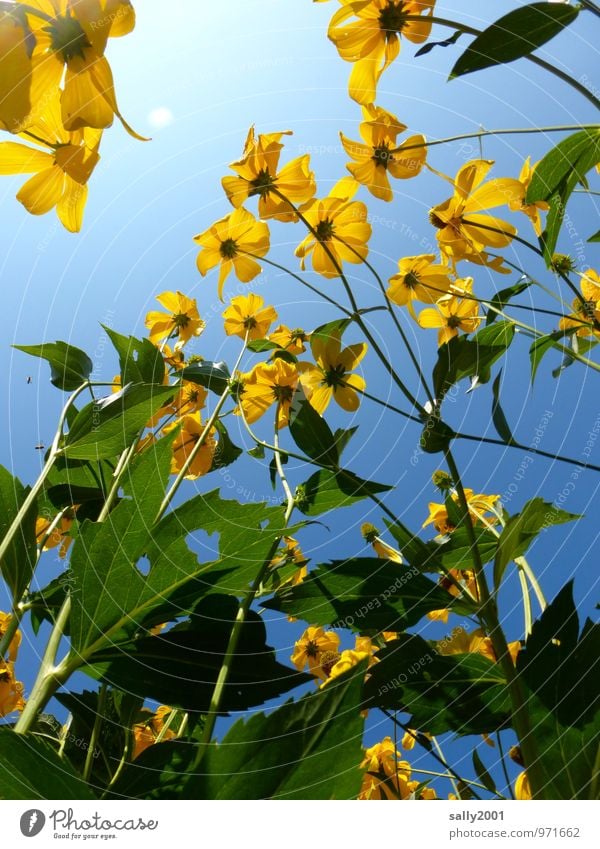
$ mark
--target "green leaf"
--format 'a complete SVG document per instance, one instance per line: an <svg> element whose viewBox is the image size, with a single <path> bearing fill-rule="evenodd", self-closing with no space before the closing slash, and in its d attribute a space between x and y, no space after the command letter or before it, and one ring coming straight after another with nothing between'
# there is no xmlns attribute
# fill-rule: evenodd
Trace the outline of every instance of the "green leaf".
<svg viewBox="0 0 600 849"><path fill-rule="evenodd" d="M550 199L554 193L560 190L567 178L574 175L577 183L597 163L600 156L600 131L587 129L576 132L560 142L542 158L535 168L526 196L526 203L533 203Z"/></svg>
<svg viewBox="0 0 600 849"><path fill-rule="evenodd" d="M218 418L215 422L215 427L218 433L218 440L216 449L213 458L213 462L210 471L220 468L223 468L235 462L244 451L233 443L225 426Z"/></svg>
<svg viewBox="0 0 600 849"><path fill-rule="evenodd" d="M529 350L531 369L531 383L533 384L540 363L547 351L555 347L555 343L565 336L565 331L559 330L537 338L532 344Z"/></svg>
<svg viewBox="0 0 600 849"><path fill-rule="evenodd" d="M165 376L165 364L159 349L147 339L140 340L132 336L124 336L106 326L101 325L109 337L119 356L121 382L122 386L132 383L162 384Z"/></svg>
<svg viewBox="0 0 600 849"><path fill-rule="evenodd" d="M529 288L532 284L532 280L526 280L523 282L519 282L511 286L501 290L489 301L490 305L498 309L503 310L505 306L509 303L511 299ZM486 319L486 325L490 325L498 318L498 314L492 310L488 308Z"/></svg>
<svg viewBox="0 0 600 849"><path fill-rule="evenodd" d="M281 349L281 346L274 342L264 338L256 340L247 343L247 350L257 353L261 353L278 349Z"/></svg>
<svg viewBox="0 0 600 849"><path fill-rule="evenodd" d="M66 391L71 392L80 387L89 377L93 370L93 362L83 350L61 341L56 342L30 346L14 345L16 349L48 361L51 369L51 383L55 386Z"/></svg>
<svg viewBox="0 0 600 849"><path fill-rule="evenodd" d="M537 748L537 763L545 782L541 797L549 799L600 799L597 768L600 751L600 678L596 672L600 652L600 626L587 621L580 635L578 614L574 603L572 582L568 582L534 625L532 631L517 659L517 669L529 692L528 704Z"/></svg>
<svg viewBox="0 0 600 849"><path fill-rule="evenodd" d="M456 337L438 349L438 359L433 372L434 389L436 397L441 401L450 388L464 378L478 376L480 384L490 380L490 369L499 357L503 355L513 341L515 329L510 321L498 321L480 331L470 339L464 336Z"/></svg>
<svg viewBox="0 0 600 849"><path fill-rule="evenodd" d="M589 237L587 241L591 243L595 243L600 242L600 230L597 231L597 232L590 237Z"/></svg>
<svg viewBox="0 0 600 849"><path fill-rule="evenodd" d="M478 753L476 748L474 748L472 754L473 765L476 773L480 781L490 793L496 793L497 791L495 783L482 761Z"/></svg>
<svg viewBox="0 0 600 849"><path fill-rule="evenodd" d="M337 466L339 459L339 454L334 435L326 421L312 406L307 399L299 399L292 404L290 412L289 423L290 432L297 446L309 457L325 465Z"/></svg>
<svg viewBox="0 0 600 849"><path fill-rule="evenodd" d="M204 361L204 362L192 365L185 368L179 372L181 379L196 383L208 389L218 395L222 395L228 387L231 376L228 368L226 362L214 362Z"/></svg>
<svg viewBox="0 0 600 849"><path fill-rule="evenodd" d="M363 480L353 473L346 470L335 472L327 470L320 470L312 475L305 483L300 485L296 491L297 507L306 515L313 516L332 511L341 507L347 507L359 501L374 495L391 490L391 486Z"/></svg>
<svg viewBox="0 0 600 849"><path fill-rule="evenodd" d="M260 443L253 448L248 450L248 454L256 459L265 459L265 449Z"/></svg>
<svg viewBox="0 0 600 849"><path fill-rule="evenodd" d="M341 338L344 332L351 323L353 319L347 318L343 319L337 319L317 327L311 334L311 341L317 339L326 344L333 337L337 336Z"/></svg>
<svg viewBox="0 0 600 849"><path fill-rule="evenodd" d="M98 651L89 661L92 675L101 677L106 683L141 697L168 704L188 712L207 713L215 685L225 658L232 628L238 614L239 606L237 598L224 595L212 595L198 603L192 619L156 636L147 636ZM229 666L229 676L224 686L221 707L222 712L246 710L285 693L297 686L310 682L312 677L276 662L274 650L266 644L266 629L260 616L250 610L244 622L235 655Z"/></svg>
<svg viewBox="0 0 600 849"><path fill-rule="evenodd" d="M190 743L166 743L148 748L133 764L129 764L114 789L115 796L142 799L305 799L355 799L359 792L363 775L360 765L363 755L361 744L363 721L360 712L362 683L365 667L364 662L322 689L305 696L297 702L288 702L269 715L259 714L238 721L219 744L211 743L205 753L201 775L193 775L192 765L198 748Z"/></svg>
<svg viewBox="0 0 600 849"><path fill-rule="evenodd" d="M4 728L0 730L0 798L6 800L44 799L53 800L91 800L95 798L87 784L77 776L66 758L60 758L52 746L33 734L16 734L11 730Z"/></svg>
<svg viewBox="0 0 600 849"><path fill-rule="evenodd" d="M494 578L495 588L499 588L506 568L510 561L524 554L541 531L547 527L580 519L580 515L566 512L545 501L538 496L526 503L522 511L510 517L506 523L498 541L498 546L494 563Z"/></svg>
<svg viewBox="0 0 600 849"><path fill-rule="evenodd" d="M151 417L175 391L172 387L166 387L149 384L127 385L122 391L90 403L79 412L66 437L62 452L67 458L94 460L115 457L128 447L144 428Z"/></svg>
<svg viewBox="0 0 600 849"><path fill-rule="evenodd" d="M365 557L322 564L298 585L284 587L271 601L263 602L263 606L303 619L311 624L348 628L358 633L402 630L415 624L429 612L445 608L454 608L463 612L472 608L447 593L444 589L419 572L416 567L405 567L391 561Z"/></svg>
<svg viewBox="0 0 600 849"><path fill-rule="evenodd" d="M510 718L510 701L505 679L499 665L476 653L466 654L442 655L428 642L416 635L401 634L399 639L389 643L377 652L378 662L370 668L365 690L368 706L404 711L411 714L409 726L427 729L428 733L437 734L452 731L460 735L489 733L505 726Z"/></svg>
<svg viewBox="0 0 600 849"><path fill-rule="evenodd" d="M447 570L454 569L471 570L473 566L473 550L466 527L457 527L451 534L447 542L439 544L434 540L428 543L428 548L433 554L433 563L439 563ZM497 548L497 537L480 524L475 524L474 531L478 549L483 565L494 559Z"/></svg>
<svg viewBox="0 0 600 849"><path fill-rule="evenodd" d="M492 421L500 438L508 445L515 445L516 443L511 430L501 406L499 395L502 370L500 371L493 384Z"/></svg>
<svg viewBox="0 0 600 849"><path fill-rule="evenodd" d="M37 513L37 506L34 502L25 515L19 529L15 535L0 565L0 570L11 591L14 603L18 604L33 575L37 559L36 536L35 529ZM28 496L29 488L25 488L18 479L12 476L4 467L0 465L0 539L4 539L8 530Z"/></svg>
<svg viewBox="0 0 600 849"><path fill-rule="evenodd" d="M341 457L345 449L359 428L355 426L347 429L338 428L334 433L334 440L337 448L338 454Z"/></svg>
<svg viewBox="0 0 600 849"><path fill-rule="evenodd" d="M515 9L502 17L478 35L456 62L449 77L451 79L500 64L508 63L528 55L557 35L577 17L579 11L576 7L548 2L539 2Z"/></svg>

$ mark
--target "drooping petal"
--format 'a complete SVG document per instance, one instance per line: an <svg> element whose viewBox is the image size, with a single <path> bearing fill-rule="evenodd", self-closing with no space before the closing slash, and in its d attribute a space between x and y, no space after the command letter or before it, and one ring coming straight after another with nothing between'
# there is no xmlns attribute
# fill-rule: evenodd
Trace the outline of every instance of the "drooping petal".
<svg viewBox="0 0 600 849"><path fill-rule="evenodd" d="M65 177L65 189L62 197L57 204L57 214L61 222L68 231L75 233L80 231L82 226L85 207L88 195L88 186L80 184L67 175Z"/></svg>
<svg viewBox="0 0 600 849"><path fill-rule="evenodd" d="M32 215L41 215L46 213L56 206L62 197L65 178L64 174L60 168L55 165L40 172L28 180L21 188L16 197Z"/></svg>
<svg viewBox="0 0 600 849"><path fill-rule="evenodd" d="M36 150L15 142L2 142L0 145L0 175L6 175L35 173L52 167L54 159L51 154Z"/></svg>

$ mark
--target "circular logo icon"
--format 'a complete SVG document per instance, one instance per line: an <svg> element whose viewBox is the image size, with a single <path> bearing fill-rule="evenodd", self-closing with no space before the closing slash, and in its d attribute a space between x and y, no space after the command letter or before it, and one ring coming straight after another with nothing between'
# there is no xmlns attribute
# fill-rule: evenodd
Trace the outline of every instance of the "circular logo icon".
<svg viewBox="0 0 600 849"><path fill-rule="evenodd" d="M20 828L23 835L27 837L33 837L38 835L44 827L46 818L43 812L38 809L31 809L22 814L20 821Z"/></svg>

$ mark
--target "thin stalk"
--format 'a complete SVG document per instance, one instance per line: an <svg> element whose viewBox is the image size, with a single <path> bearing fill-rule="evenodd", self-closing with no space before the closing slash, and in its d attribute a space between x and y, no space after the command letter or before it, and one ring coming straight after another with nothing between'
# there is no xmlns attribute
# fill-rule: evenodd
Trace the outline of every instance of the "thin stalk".
<svg viewBox="0 0 600 849"><path fill-rule="evenodd" d="M18 629L22 615L18 607L12 612L10 620L5 631L0 639L0 662L3 661L12 640Z"/></svg>
<svg viewBox="0 0 600 849"><path fill-rule="evenodd" d="M526 638L531 634L533 622L532 614L531 601L529 593L529 589L525 575L522 569L518 568L517 570L521 589L523 603L524 617L524 633Z"/></svg>
<svg viewBox="0 0 600 849"><path fill-rule="evenodd" d="M600 8L591 0L579 0L581 7L582 5L585 9L600 18Z"/></svg>
<svg viewBox="0 0 600 849"><path fill-rule="evenodd" d="M441 760L447 763L447 761L444 755L440 745L436 737L432 735L431 741L435 749L439 755ZM460 799L460 794L459 789L454 776L450 775L449 779L454 792Z"/></svg>
<svg viewBox="0 0 600 849"><path fill-rule="evenodd" d="M108 691L108 685L102 684L98 693L98 697L97 710L91 736L89 742L82 776L83 780L87 782L90 780L96 745L98 740L103 719L103 715Z"/></svg>
<svg viewBox="0 0 600 849"><path fill-rule="evenodd" d="M411 766L411 772L417 774L421 774L452 780L451 774L444 772L438 772L419 768ZM464 778L460 780L466 785L480 789L490 793L491 791L482 784L476 781L470 780L464 779ZM494 796L502 800L506 800L505 796L497 791L495 791Z"/></svg>
<svg viewBox="0 0 600 849"><path fill-rule="evenodd" d="M175 709L170 711L170 713L166 721L164 722L162 727L155 739L155 744L159 743L163 741L169 729L177 717L178 717L179 711Z"/></svg>
<svg viewBox="0 0 600 849"><path fill-rule="evenodd" d="M228 385L217 402L213 411L188 457L186 459L175 479L173 483L165 495L154 520L155 524L163 517L170 504L186 475L192 463L208 437L218 417L221 410L231 393L231 386ZM244 339L244 343L233 369L232 375L235 375L238 370L246 348L249 330L247 331Z"/></svg>
<svg viewBox="0 0 600 849"><path fill-rule="evenodd" d="M424 147L430 147L438 145L471 139L480 139L487 136L498 135L523 134L558 132L580 131L586 129L596 129L600 128L600 124L586 124L582 125L570 125L523 128L496 129L490 130L482 130L472 133L467 133L439 139L424 142L419 144L405 145L390 151L391 154Z"/></svg>
<svg viewBox="0 0 600 849"><path fill-rule="evenodd" d="M207 714L200 747L191 771L197 771L203 759L206 749L212 738L224 691L239 642L242 629L251 606L262 584L283 537L282 533L273 540L268 553L254 579L250 589L244 597L240 605L234 622L225 654L215 685ZM287 527L295 505L294 496L287 481L281 460L279 444L278 423L280 404L276 406L274 442L276 467L286 496L287 504L284 515L283 527Z"/></svg>
<svg viewBox="0 0 600 849"><path fill-rule="evenodd" d="M508 773L504 751L501 739L501 734L497 730L496 734L495 734L500 754L501 764L502 768L508 791L512 800L515 800L514 792L512 786Z"/></svg>
<svg viewBox="0 0 600 849"><path fill-rule="evenodd" d="M450 448L444 451L449 470L455 485L474 562L474 569L481 601L480 614L492 643L496 658L506 678L511 701L513 726L519 738L534 798L538 796L544 785L544 776L539 765L536 742L532 732L527 704L520 678L512 661L505 636L500 624L495 598L490 593L474 529L472 518L459 471Z"/></svg>
<svg viewBox="0 0 600 849"><path fill-rule="evenodd" d="M600 100L595 97L593 93L575 79L548 62L532 54L521 57L542 68L563 81L577 91L589 101L598 109L600 109ZM444 26L472 35L477 36L481 35L481 31L464 24L458 22L435 16L427 16L426 20L434 24L438 24ZM419 15L407 15L403 18L407 21L423 22L424 17Z"/></svg>
<svg viewBox="0 0 600 849"><path fill-rule="evenodd" d="M110 490L107 495L103 506L97 520L99 522L105 521L111 509L113 503L118 493L122 477L128 465L135 454L137 448L139 443L139 435L130 446L122 452L113 475L113 481Z"/></svg>
<svg viewBox="0 0 600 849"><path fill-rule="evenodd" d="M528 580L535 595L542 613L547 608L547 601L539 583L531 567L525 557L516 557L514 560L520 570Z"/></svg>

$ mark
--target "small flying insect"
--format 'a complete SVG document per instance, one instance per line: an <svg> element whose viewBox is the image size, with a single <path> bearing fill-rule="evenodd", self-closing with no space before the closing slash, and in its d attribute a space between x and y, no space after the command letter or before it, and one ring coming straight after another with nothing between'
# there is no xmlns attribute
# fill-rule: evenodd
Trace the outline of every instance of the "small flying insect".
<svg viewBox="0 0 600 849"><path fill-rule="evenodd" d="M32 382L32 378L31 376L27 376L26 381L27 384L31 384Z"/></svg>
<svg viewBox="0 0 600 849"><path fill-rule="evenodd" d="M35 450L45 450L45 445L41 443L40 443L35 446Z"/></svg>

